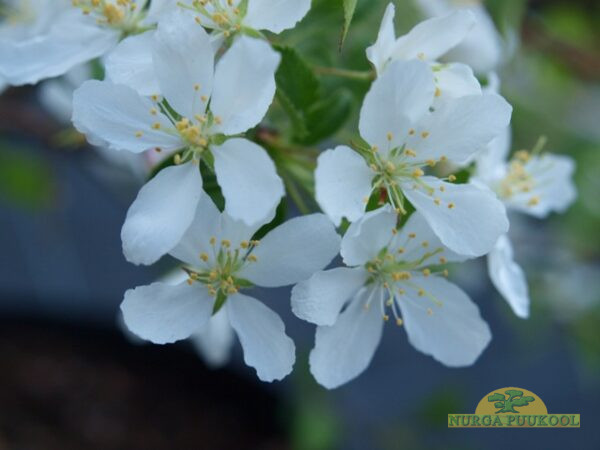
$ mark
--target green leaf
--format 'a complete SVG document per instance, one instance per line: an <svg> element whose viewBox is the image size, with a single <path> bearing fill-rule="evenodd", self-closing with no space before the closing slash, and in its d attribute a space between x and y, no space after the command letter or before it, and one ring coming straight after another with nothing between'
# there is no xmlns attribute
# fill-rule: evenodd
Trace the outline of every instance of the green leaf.
<svg viewBox="0 0 600 450"><path fill-rule="evenodd" d="M357 0L343 0L344 18L344 24L340 41L340 52L343 45L347 35L351 23L353 18L357 3Z"/></svg>
<svg viewBox="0 0 600 450"><path fill-rule="evenodd" d="M276 82L278 88L298 111L305 111L319 99L319 82L311 68L301 56L292 48L280 46L275 48L281 53L282 60L276 74Z"/></svg>
<svg viewBox="0 0 600 450"><path fill-rule="evenodd" d="M341 128L347 120L352 111L352 95L346 88L341 88L326 98L317 102L309 109L306 120L308 131L307 136L303 139L299 140L304 144L310 145L331 136Z"/></svg>

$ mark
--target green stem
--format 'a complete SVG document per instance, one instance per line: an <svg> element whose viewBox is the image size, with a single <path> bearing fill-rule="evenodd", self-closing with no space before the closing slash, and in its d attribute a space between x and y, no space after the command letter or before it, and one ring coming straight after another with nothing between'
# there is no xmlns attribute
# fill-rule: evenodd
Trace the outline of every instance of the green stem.
<svg viewBox="0 0 600 450"><path fill-rule="evenodd" d="M332 76L345 78L364 81L370 81L375 79L375 75L374 71L360 71L329 67L314 66L313 69L317 75L328 76Z"/></svg>

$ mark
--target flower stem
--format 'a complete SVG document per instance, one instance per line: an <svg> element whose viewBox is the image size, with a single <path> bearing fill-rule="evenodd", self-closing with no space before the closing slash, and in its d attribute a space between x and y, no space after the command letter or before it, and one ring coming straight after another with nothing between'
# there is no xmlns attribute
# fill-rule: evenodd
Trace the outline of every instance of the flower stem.
<svg viewBox="0 0 600 450"><path fill-rule="evenodd" d="M317 75L328 76L332 76L345 78L364 81L370 81L375 79L375 75L374 71L360 71L344 69L332 67L328 67L314 66L313 69Z"/></svg>

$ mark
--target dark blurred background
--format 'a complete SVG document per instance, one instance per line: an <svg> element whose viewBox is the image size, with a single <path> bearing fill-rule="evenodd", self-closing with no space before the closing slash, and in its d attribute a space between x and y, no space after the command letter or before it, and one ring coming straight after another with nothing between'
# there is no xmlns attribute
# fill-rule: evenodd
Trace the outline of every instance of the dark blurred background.
<svg viewBox="0 0 600 450"><path fill-rule="evenodd" d="M69 79L43 86L7 89L0 98L0 262L0 449L280 449L409 449L600 448L600 287L600 177L600 2L593 0L494 0L485 3L513 53L501 70L502 92L514 106L514 149L531 148L541 134L548 137L547 151L570 155L577 161L578 200L567 213L542 222L515 216L510 226L518 260L528 274L533 304L530 320L517 319L488 282L484 260L456 267L451 275L472 295L493 330L494 340L474 367L450 370L412 349L403 330L388 326L372 365L360 378L333 392L322 389L309 376L306 359L313 342L314 328L291 315L287 288L258 294L285 319L288 332L298 345L298 359L294 373L281 383L261 384L243 362L239 347L226 369L209 370L188 343L169 346L140 345L125 336L117 318L118 306L126 289L153 281L173 266L168 259L150 269L127 264L121 253L119 233L127 209L145 177L127 161L116 161L88 147L68 126ZM343 18L337 1L313 0L313 10L297 29L280 36L314 64L363 70L368 68L363 49L373 41L387 1L361 0L342 53L335 51ZM506 386L521 386L541 396L550 412L582 414L580 430L447 430L447 413L472 413L480 399L491 390ZM410 0L397 1L397 31L407 32L421 17ZM367 84L326 79L327 88L351 91L355 117ZM347 141L356 128L354 117L338 134L338 140Z"/></svg>

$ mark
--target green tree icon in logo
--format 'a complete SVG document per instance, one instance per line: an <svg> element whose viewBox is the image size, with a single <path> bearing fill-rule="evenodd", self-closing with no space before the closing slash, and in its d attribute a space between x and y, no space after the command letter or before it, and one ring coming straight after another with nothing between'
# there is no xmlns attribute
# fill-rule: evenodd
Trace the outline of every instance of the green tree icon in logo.
<svg viewBox="0 0 600 450"><path fill-rule="evenodd" d="M519 390L506 390L505 392L506 396L500 393L495 393L487 398L489 402L495 402L494 407L499 408L496 414L503 413L520 413L514 407L523 407L536 400L530 396L523 397L523 392Z"/></svg>

